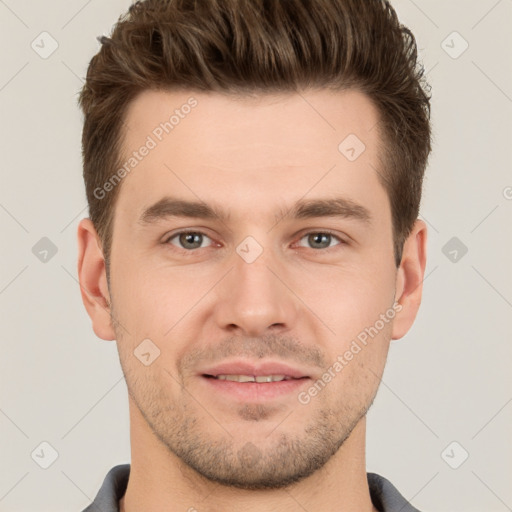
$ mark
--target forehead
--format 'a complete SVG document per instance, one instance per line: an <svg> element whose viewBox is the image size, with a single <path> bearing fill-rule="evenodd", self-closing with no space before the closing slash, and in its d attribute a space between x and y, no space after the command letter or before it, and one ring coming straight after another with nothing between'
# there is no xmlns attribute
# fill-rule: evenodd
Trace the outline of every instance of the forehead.
<svg viewBox="0 0 512 512"><path fill-rule="evenodd" d="M301 160L314 148L316 159L319 151L337 149L338 143L348 134L358 134L361 139L370 143L371 132L378 122L378 113L367 96L357 91L333 91L322 89L299 93L266 94L252 97L199 92L179 91L170 92L158 91L144 91L128 105L125 123L124 148L128 150L134 148L149 135L158 144L170 147L180 145L182 157L187 156L192 146L194 160L216 156L218 164L223 162L219 158L225 153L230 162L236 155L236 149L245 149L251 145L267 145L266 151L253 165L264 164L263 157L273 148L275 152L270 156L286 156L289 161L293 161L293 154L286 150L293 149L297 160Z"/></svg>
<svg viewBox="0 0 512 512"><path fill-rule="evenodd" d="M144 91L127 108L121 160L127 166L118 203L124 214L137 214L166 195L198 200L212 199L247 212L250 206L253 213L277 202L282 206L307 195L329 195L335 188L352 198L364 195L370 205L383 191L377 178L379 162L378 112L367 96L357 91L331 91L326 89L306 92L240 97L211 93L184 91Z"/></svg>

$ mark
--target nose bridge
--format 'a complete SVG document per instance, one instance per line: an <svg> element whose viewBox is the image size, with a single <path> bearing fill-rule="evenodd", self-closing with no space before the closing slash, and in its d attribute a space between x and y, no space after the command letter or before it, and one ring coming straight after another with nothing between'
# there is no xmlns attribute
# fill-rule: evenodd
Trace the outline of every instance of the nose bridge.
<svg viewBox="0 0 512 512"><path fill-rule="evenodd" d="M233 258L233 267L223 285L215 311L217 323L221 328L233 330L237 328L249 336L263 335L269 328L279 325L283 329L289 328L295 320L296 308L293 296L280 279L286 282L285 276L277 277L283 267L270 247L264 247L257 242L255 238L249 236L236 247L236 253Z"/></svg>

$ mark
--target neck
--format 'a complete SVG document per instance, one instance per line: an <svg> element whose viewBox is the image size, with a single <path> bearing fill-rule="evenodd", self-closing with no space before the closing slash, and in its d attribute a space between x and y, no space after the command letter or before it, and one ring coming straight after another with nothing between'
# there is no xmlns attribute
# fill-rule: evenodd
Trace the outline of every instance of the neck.
<svg viewBox="0 0 512 512"><path fill-rule="evenodd" d="M126 492L120 503L120 512L173 511L208 512L232 509L254 512L264 510L286 512L296 512L306 510L327 510L343 512L378 512L371 502L366 474L365 447L366 421L364 416L338 451L323 468L299 482L282 489L258 490L245 490L223 486L206 479L186 465L166 448L155 436L136 408L130 402L131 448L131 470Z"/></svg>

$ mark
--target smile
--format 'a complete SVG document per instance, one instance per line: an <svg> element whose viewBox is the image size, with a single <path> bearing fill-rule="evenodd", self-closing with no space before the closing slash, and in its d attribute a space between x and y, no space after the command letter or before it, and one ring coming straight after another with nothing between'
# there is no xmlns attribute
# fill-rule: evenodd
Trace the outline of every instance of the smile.
<svg viewBox="0 0 512 512"><path fill-rule="evenodd" d="M277 382L295 379L294 377L283 375L260 375L256 376L252 375L230 375L222 374L217 376L205 375L205 376L217 379L243 383L250 382L262 383Z"/></svg>

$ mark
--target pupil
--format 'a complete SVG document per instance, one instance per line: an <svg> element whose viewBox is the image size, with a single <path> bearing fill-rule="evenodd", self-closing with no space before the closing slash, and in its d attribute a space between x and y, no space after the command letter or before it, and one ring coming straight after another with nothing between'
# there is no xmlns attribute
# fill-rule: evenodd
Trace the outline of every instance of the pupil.
<svg viewBox="0 0 512 512"><path fill-rule="evenodd" d="M329 239L330 235L326 234L318 233L319 234L315 234L311 235L311 239L313 240L313 245L318 244L322 245L322 239L323 237L326 241L327 245L323 244L323 246L327 247L329 244Z"/></svg>
<svg viewBox="0 0 512 512"><path fill-rule="evenodd" d="M198 243L197 241L197 237L198 239L201 235L197 233L188 233L183 235L182 236L182 241L183 245L187 246L187 244L191 244L195 246L196 247L201 245L200 240ZM196 239L195 243L194 239Z"/></svg>

